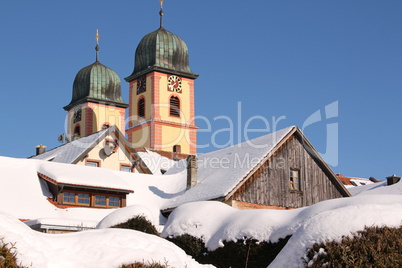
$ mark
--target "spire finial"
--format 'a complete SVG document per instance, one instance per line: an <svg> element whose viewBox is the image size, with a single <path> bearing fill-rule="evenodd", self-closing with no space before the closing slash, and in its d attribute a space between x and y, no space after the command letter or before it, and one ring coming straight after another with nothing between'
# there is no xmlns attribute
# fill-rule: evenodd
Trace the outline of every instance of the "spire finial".
<svg viewBox="0 0 402 268"><path fill-rule="evenodd" d="M100 51L99 42L99 38L100 36L98 32L98 28L96 31L96 37L95 35L96 43L96 48L95 46L96 54L96 62L100 61L99 60L99 49Z"/></svg>
<svg viewBox="0 0 402 268"><path fill-rule="evenodd" d="M163 6L164 0L159 0L160 6L160 13L159 11L160 17L160 28L163 28L163 14L164 16Z"/></svg>

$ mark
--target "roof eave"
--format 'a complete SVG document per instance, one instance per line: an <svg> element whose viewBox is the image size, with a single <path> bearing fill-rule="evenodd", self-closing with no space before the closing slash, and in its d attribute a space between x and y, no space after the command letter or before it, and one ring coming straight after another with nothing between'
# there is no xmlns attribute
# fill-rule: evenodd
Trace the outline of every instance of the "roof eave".
<svg viewBox="0 0 402 268"><path fill-rule="evenodd" d="M124 102L119 102L107 100L99 99L90 97L86 97L79 100L69 104L63 107L64 110L69 111L74 107L80 104L87 103L85 102L90 102L95 103L108 105L113 106L120 108L126 108L130 105Z"/></svg>
<svg viewBox="0 0 402 268"><path fill-rule="evenodd" d="M186 72L179 71L171 69L169 69L157 66L150 66L146 69L144 69L138 72L136 72L125 78L124 79L128 82L130 82L138 78L143 75L147 74L151 72L156 71L168 74L174 74L182 77L194 79L198 78L199 75L197 74Z"/></svg>
<svg viewBox="0 0 402 268"><path fill-rule="evenodd" d="M174 210L181 205L185 204L187 203L184 203L180 204L180 205L168 208L162 209L159 211L163 214L169 214ZM225 195L221 197L208 199L207 200L203 200L191 201L193 202L210 201L217 201L222 202L226 201Z"/></svg>
<svg viewBox="0 0 402 268"><path fill-rule="evenodd" d="M130 193L134 193L134 190L126 189L115 188L109 187L95 186L76 184L58 182L57 185L58 186L64 187L79 188L89 190L109 191L115 192L128 194Z"/></svg>

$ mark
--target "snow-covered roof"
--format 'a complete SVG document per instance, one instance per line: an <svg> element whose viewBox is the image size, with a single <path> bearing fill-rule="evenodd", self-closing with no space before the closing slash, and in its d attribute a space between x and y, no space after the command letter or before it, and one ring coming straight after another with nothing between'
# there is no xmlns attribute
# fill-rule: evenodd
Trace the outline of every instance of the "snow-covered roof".
<svg viewBox="0 0 402 268"><path fill-rule="evenodd" d="M351 188L358 186L362 186L375 183L375 178L373 182L373 180L363 178L351 177L345 176L341 174L337 174L338 179L341 181L342 181L346 188L350 189Z"/></svg>
<svg viewBox="0 0 402 268"><path fill-rule="evenodd" d="M107 209L78 207L62 208L56 207L47 200L53 196L44 180L38 178L38 172L62 183L114 188L120 188L135 191L126 195L126 205L142 206L150 210L155 224L162 223L166 220L160 215L160 208L168 201L178 195L182 194L185 189L185 174L165 175L153 175L122 172L99 168L50 162L41 160L0 157L0 205L0 211L6 212L17 218L27 220L37 220L30 223L50 224L59 223L64 226L80 226L93 229L99 221L117 209Z"/></svg>
<svg viewBox="0 0 402 268"><path fill-rule="evenodd" d="M173 166L175 165L176 161L170 159L150 150L145 149L145 152L137 152L137 153L141 158L142 160L154 175L162 175L162 170L168 170Z"/></svg>
<svg viewBox="0 0 402 268"><path fill-rule="evenodd" d="M250 171L263 161L264 157L270 154L277 145L289 134L297 128L292 126L230 147L204 154L198 156L198 181L196 185L181 196L172 201L165 209L174 208L181 204L190 202L206 200L212 200L224 197L230 193L246 176ZM186 161L181 160L165 174L172 174L186 169Z"/></svg>
<svg viewBox="0 0 402 268"><path fill-rule="evenodd" d="M113 133L121 144L122 144L121 148L125 148L126 152L128 152L134 159L139 161L139 167L144 173L151 174L151 171L138 154L131 146L128 141L115 125L106 129L105 129L93 134L73 141L65 144L43 153L39 155L31 156L30 159L44 160L49 161L61 163L75 164L80 161L83 157L101 142L104 138ZM156 174L160 174L160 172Z"/></svg>
<svg viewBox="0 0 402 268"><path fill-rule="evenodd" d="M80 155L81 156L88 148L92 148L100 138L104 136L104 134L113 128L112 126L111 128L103 130L93 134L73 141L65 144L43 153L39 155L32 156L31 159L36 159L56 162L63 163L74 163Z"/></svg>
<svg viewBox="0 0 402 268"><path fill-rule="evenodd" d="M127 191L132 192L130 185L123 179L112 171L107 169L103 169L96 167L89 167L85 166L73 165L69 166L69 168L65 168L65 164L57 163L45 162L37 169L38 173L42 174L49 178L57 184L71 185L88 187L95 188L106 188L110 189Z"/></svg>

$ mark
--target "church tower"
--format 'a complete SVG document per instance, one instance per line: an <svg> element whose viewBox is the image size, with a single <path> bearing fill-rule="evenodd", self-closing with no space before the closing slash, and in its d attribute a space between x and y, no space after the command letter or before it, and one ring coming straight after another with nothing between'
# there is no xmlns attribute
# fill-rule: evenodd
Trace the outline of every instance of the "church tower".
<svg viewBox="0 0 402 268"><path fill-rule="evenodd" d="M196 154L196 132L198 128L194 123L194 80L199 76L190 70L187 44L181 38L166 30L163 26L163 1L160 1L161 5L160 16L160 27L155 31L144 36L137 47L135 55L135 65L133 73L125 79L129 84L129 116L127 132L129 141L133 147L143 147L170 152L186 154Z"/></svg>
<svg viewBox="0 0 402 268"><path fill-rule="evenodd" d="M81 69L77 74L74 81L72 99L70 103L63 108L68 111L67 124L67 137L70 141L87 136L115 124L124 135L125 123L125 110L129 105L123 101L121 94L121 81L117 74L112 70L99 62L99 45L98 43L99 35L97 31L96 40L96 61L92 64Z"/></svg>

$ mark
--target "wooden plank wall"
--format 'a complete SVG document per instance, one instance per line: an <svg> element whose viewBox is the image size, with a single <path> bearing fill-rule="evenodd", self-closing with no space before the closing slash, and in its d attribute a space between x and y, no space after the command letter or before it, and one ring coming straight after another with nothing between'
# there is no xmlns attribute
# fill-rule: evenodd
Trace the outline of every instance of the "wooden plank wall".
<svg viewBox="0 0 402 268"><path fill-rule="evenodd" d="M343 197L342 195L332 183L328 177L303 146L300 138L293 135L280 149L280 150L260 167L251 177L233 196L233 200L250 203L288 208L296 208L311 205L324 200ZM300 169L300 191L291 190L289 182L290 169Z"/></svg>

